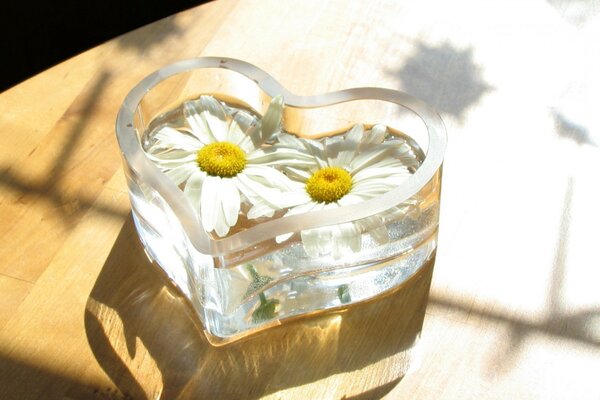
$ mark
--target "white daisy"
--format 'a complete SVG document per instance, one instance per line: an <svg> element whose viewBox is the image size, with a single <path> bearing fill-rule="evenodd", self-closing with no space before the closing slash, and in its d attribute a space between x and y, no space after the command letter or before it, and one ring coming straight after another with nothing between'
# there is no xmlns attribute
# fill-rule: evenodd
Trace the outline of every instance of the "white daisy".
<svg viewBox="0 0 600 400"><path fill-rule="evenodd" d="M294 152L294 159L288 160L289 165L283 165L283 170L291 179L302 184L296 194L298 203L287 211L286 216L356 204L383 194L395 188L413 173L418 164L411 147L400 139L384 141L387 135L387 127L378 124L366 133L362 125L356 125L344 136L327 138L323 141L307 140L297 138L290 135L280 135L278 144L274 146L279 152L286 153ZM312 257L329 253L335 258L339 258L349 250L356 252L361 249L361 233L367 231L380 243L389 241L388 233L379 215L362 220L306 230L301 232L302 243L307 254ZM278 241L286 240L290 235L278 236Z"/></svg>
<svg viewBox="0 0 600 400"><path fill-rule="evenodd" d="M292 183L283 173L269 166L269 162L277 163L278 155L259 148L279 131L283 107L282 97L274 98L261 121L243 110L225 108L223 104L210 96L202 96L197 100L185 102L183 106L183 113L188 126L180 129L164 126L151 136L151 145L147 152L149 158L156 163L175 184L183 185L183 191L194 207L199 208L202 225L207 232L214 232L220 237L225 236L238 220L242 202L246 201L252 205L248 217L273 216L274 212L286 206L284 193L290 190Z"/></svg>

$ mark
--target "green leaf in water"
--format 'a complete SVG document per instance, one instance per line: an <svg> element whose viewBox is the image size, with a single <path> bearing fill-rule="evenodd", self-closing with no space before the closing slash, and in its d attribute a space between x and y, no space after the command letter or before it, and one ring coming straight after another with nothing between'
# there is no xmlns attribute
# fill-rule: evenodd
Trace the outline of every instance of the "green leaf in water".
<svg viewBox="0 0 600 400"><path fill-rule="evenodd" d="M257 309L252 313L252 319L254 323L263 322L272 319L276 316L277 312L276 308L279 303L279 301L275 299L266 299L262 293L260 296L261 303Z"/></svg>
<svg viewBox="0 0 600 400"><path fill-rule="evenodd" d="M344 304L351 302L350 289L348 285L344 284L339 286L337 290L338 298L339 298L341 303Z"/></svg>
<svg viewBox="0 0 600 400"><path fill-rule="evenodd" d="M253 279L244 295L244 299L245 298L259 291L263 287L272 281L272 277L264 276L259 275L255 268L252 264L247 264L246 267Z"/></svg>
<svg viewBox="0 0 600 400"><path fill-rule="evenodd" d="M277 313L277 306L280 302L275 299L267 299L264 293L259 293L260 304L256 310L252 314L252 321L255 323L263 322L274 318ZM244 297L247 297L257 292L267 284L272 281L271 277L259 275L254 266L249 263L246 267L251 275L253 280L249 286Z"/></svg>

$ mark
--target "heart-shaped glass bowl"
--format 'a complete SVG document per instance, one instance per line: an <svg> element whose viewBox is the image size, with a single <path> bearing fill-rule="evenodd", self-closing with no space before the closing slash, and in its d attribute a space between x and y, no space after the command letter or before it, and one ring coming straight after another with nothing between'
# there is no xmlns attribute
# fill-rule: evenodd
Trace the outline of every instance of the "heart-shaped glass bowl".
<svg viewBox="0 0 600 400"><path fill-rule="evenodd" d="M356 88L315 96L298 96L289 92L267 73L248 63L232 59L207 57L181 61L162 68L141 81L127 96L118 114L116 131L128 184L133 216L139 236L147 252L189 301L201 320L210 341L216 345L227 343L293 318L325 310L339 309L380 296L397 288L428 262L433 262L436 253L442 163L446 145L446 132L441 118L423 102L405 93L384 88ZM310 152L317 148L317 163L350 144L351 153L337 168L352 174L356 159L386 154L374 163L384 171L388 162L395 165L408 155L407 176L401 180L391 173L389 179L373 181L373 189L379 183L388 188L347 202L311 198L319 207L305 207L292 214L283 206L274 214L252 219L242 215L248 207L241 206L238 226L221 235L206 231L201 218L212 218L218 210L204 209L184 192L185 183L179 185L147 154L152 141L148 133L174 120L174 126L185 125L188 114L182 111L184 102L198 104L200 96L209 96L228 110L243 110L259 123L271 104L279 102L282 112L276 135L269 138L260 149L280 155L279 146L288 142L301 143ZM286 175L286 167L306 158L308 153L288 148L287 156L273 163L277 176ZM247 204L252 197L242 190L237 200ZM294 176L304 179L316 171L308 169ZM353 174L350 188L358 187L358 174ZM378 174L372 170L361 175L363 180ZM205 184L196 186L197 194L206 188ZM378 151L378 146L393 149L387 152ZM302 179L297 180L294 187L303 187ZM200 124L207 128L206 119L199 118ZM259 184L268 185L269 179L263 179ZM294 197L283 193L282 199Z"/></svg>

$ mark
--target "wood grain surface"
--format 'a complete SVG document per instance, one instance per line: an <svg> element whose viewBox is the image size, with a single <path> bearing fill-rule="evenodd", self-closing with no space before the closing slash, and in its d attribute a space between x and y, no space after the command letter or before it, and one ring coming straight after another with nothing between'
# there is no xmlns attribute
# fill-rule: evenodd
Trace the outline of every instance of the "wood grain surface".
<svg viewBox="0 0 600 400"><path fill-rule="evenodd" d="M207 3L136 30L72 58L0 94L0 399L540 399L599 399L600 341L600 262L596 252L600 222L600 122L597 107L600 102L600 7L593 1L361 1L230 1ZM243 59L265 70L296 94L312 94L359 86L378 86L403 90L422 98L438 109L448 128L449 144L444 167L438 258L391 296L349 310L291 323L231 346L212 348L206 341L200 325L183 300L145 256L133 228L114 127L117 110L128 91L145 76L168 63L197 56L221 56Z"/></svg>

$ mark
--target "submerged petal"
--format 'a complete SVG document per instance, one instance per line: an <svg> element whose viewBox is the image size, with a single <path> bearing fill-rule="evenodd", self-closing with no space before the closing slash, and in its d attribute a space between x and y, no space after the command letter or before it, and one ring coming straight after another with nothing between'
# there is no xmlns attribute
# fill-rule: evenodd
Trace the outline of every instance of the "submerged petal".
<svg viewBox="0 0 600 400"><path fill-rule="evenodd" d="M199 169L191 175L186 183L184 190L184 195L188 198L195 210L199 211L201 203L201 196L202 184L206 176L207 175Z"/></svg>
<svg viewBox="0 0 600 400"><path fill-rule="evenodd" d="M256 219L262 217L272 217L276 209L274 206L264 201L257 201L251 208L246 215L250 219Z"/></svg>
<svg viewBox="0 0 600 400"><path fill-rule="evenodd" d="M369 230L368 232L376 243L380 245L386 244L389 243L390 238L389 237L389 233L386 227L384 226L380 226L380 227Z"/></svg>
<svg viewBox="0 0 600 400"><path fill-rule="evenodd" d="M332 232L332 255L335 259L343 257L349 250L356 252L360 251L361 245L361 233L359 228L353 223L343 223L333 227Z"/></svg>
<svg viewBox="0 0 600 400"><path fill-rule="evenodd" d="M332 244L331 239L331 227L327 226L327 227L316 228L302 231L301 235L303 247L306 253L311 257L317 257L322 254L328 252Z"/></svg>
<svg viewBox="0 0 600 400"><path fill-rule="evenodd" d="M316 257L322 254L329 252L332 244L331 237L332 226L325 226L301 231L301 237L304 250L310 257ZM308 211L318 211L327 208L331 208L331 205L327 205L320 203L313 202L313 207Z"/></svg>
<svg viewBox="0 0 600 400"><path fill-rule="evenodd" d="M221 179L221 197L224 216L226 222L229 227L234 226L237 222L240 209L240 202L241 202L239 190L238 190L234 179Z"/></svg>
<svg viewBox="0 0 600 400"><path fill-rule="evenodd" d="M222 204L219 204L216 210L216 216L214 232L220 237L226 236L229 231L230 227L227 223L224 210ZM221 200L223 199L221 196Z"/></svg>
<svg viewBox="0 0 600 400"><path fill-rule="evenodd" d="M202 186L201 197L201 220L205 231L209 232L213 231L216 225L217 218L220 213L219 185L221 178L211 176L207 176Z"/></svg>
<svg viewBox="0 0 600 400"><path fill-rule="evenodd" d="M313 210L318 204L314 202L307 196L307 201L290 209L286 214L285 217L289 217L289 216L301 214ZM276 237L276 242L281 243L289 239L295 232L291 232L286 234L280 235Z"/></svg>

